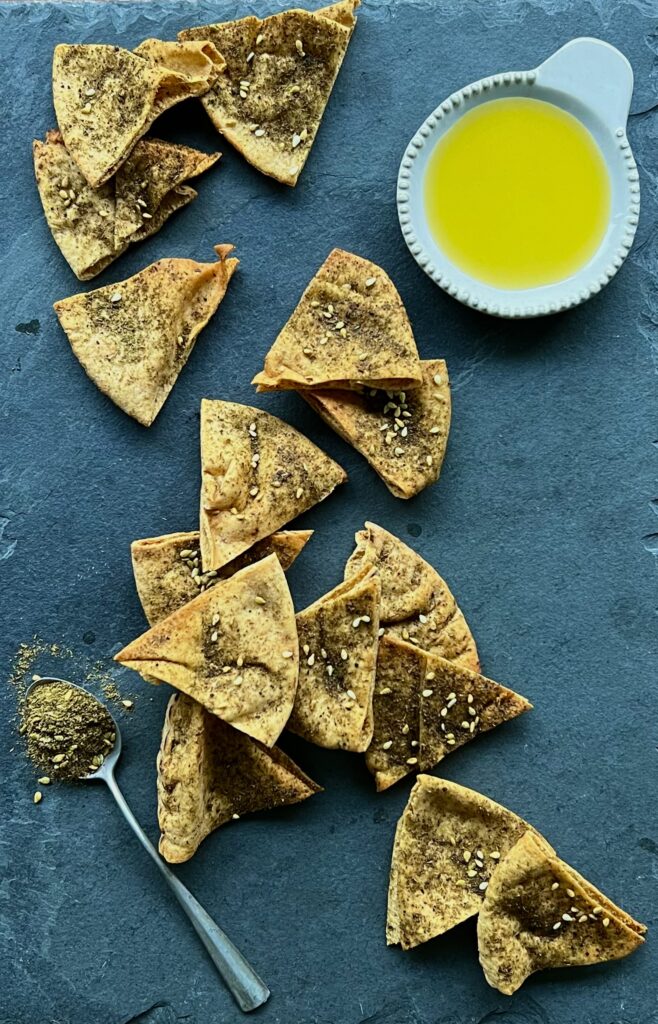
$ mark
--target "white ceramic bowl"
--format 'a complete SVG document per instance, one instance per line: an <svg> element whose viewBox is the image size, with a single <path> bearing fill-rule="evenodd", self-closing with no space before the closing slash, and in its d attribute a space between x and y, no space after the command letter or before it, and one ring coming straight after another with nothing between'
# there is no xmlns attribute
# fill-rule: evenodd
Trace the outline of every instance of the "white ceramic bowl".
<svg viewBox="0 0 658 1024"><path fill-rule="evenodd" d="M627 59L611 45L594 38L577 38L565 45L534 70L506 72L487 77L452 94L432 112L411 140L402 159L397 184L397 204L401 228L408 247L422 269L447 292L470 307L497 316L512 318L531 317L562 311L585 301L607 284L621 266L631 247L639 218L640 190L637 168L625 132L633 85L633 72ZM579 119L593 136L607 165L611 188L611 207L608 228L597 251L579 271L557 283L524 289L502 289L482 282L460 269L447 256L430 231L425 212L423 185L428 161L438 140L468 111L491 100L512 96L535 98L555 104Z"/></svg>

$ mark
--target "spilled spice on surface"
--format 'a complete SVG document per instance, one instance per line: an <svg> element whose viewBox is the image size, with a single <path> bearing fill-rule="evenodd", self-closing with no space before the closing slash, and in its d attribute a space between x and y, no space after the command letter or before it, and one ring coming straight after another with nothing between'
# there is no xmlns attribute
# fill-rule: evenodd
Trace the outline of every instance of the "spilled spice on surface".
<svg viewBox="0 0 658 1024"><path fill-rule="evenodd" d="M28 756L39 769L47 770L49 779L76 779L98 770L115 741L115 728L111 717L105 707L90 694L62 681L37 684L22 705L20 732L25 735Z"/></svg>

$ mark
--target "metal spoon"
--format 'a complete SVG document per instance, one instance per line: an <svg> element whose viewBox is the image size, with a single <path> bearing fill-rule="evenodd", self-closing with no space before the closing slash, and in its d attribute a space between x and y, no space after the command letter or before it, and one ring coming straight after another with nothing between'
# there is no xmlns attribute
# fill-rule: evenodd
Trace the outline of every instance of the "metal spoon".
<svg viewBox="0 0 658 1024"><path fill-rule="evenodd" d="M188 890L165 864L143 831L122 794L114 777L114 769L121 751L121 734L115 718L110 713L115 729L115 742L113 748L106 756L102 765L97 771L81 777L82 781L102 781L106 783L113 795L127 822L168 883L193 926L225 983L233 995L241 1010L248 1012L265 1003L269 997L270 991L249 963ZM26 694L26 700L35 688L53 682L60 682L78 689L96 699L89 691L68 681L50 677L44 677L31 685Z"/></svg>

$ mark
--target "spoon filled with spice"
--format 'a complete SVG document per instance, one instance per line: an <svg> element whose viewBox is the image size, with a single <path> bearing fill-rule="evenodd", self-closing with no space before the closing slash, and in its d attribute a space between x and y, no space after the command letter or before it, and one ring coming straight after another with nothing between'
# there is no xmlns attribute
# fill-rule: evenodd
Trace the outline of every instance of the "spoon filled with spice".
<svg viewBox="0 0 658 1024"><path fill-rule="evenodd" d="M120 790L114 776L114 770L121 751L121 735L117 723L104 705L85 689L65 680L44 677L30 685L23 702L21 731L25 736L29 756L35 764L48 773L48 779L98 781L106 782L129 825L168 883L204 945L221 976L242 1010L248 1012L263 1004L270 995L269 990L243 956L188 890L165 864L135 818Z"/></svg>

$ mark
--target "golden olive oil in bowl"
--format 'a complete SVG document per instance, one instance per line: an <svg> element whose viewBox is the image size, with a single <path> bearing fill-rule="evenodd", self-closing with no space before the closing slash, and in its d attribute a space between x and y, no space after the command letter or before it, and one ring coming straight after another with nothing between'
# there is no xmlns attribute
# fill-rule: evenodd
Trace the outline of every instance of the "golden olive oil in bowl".
<svg viewBox="0 0 658 1024"><path fill-rule="evenodd" d="M585 301L606 285L621 266L631 246L639 217L640 194L638 173L625 131L633 84L631 65L619 51L601 40L586 38L572 40L533 70L500 73L477 81L452 94L433 111L411 140L402 159L396 188L400 225L410 251L423 270L448 293L477 310L504 317L531 317L564 310Z"/></svg>
<svg viewBox="0 0 658 1024"><path fill-rule="evenodd" d="M428 161L424 181L424 200L429 228L443 250L456 265L476 279L503 289L525 289L560 281L575 273L593 256L604 238L610 215L610 182L605 160L592 135L577 118L551 103L519 96L499 99L477 106L460 118L438 141Z"/></svg>

